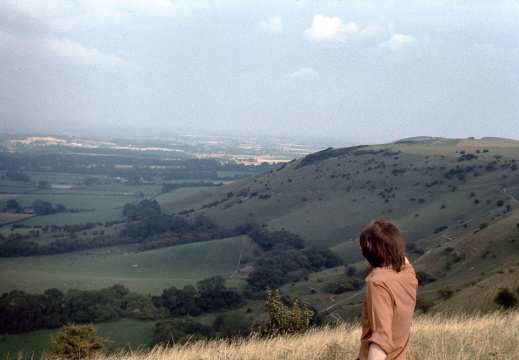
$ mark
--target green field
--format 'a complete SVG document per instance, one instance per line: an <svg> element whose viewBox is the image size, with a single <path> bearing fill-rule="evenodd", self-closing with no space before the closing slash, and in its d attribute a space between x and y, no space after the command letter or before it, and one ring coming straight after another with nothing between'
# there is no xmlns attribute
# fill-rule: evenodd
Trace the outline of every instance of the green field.
<svg viewBox="0 0 519 360"><path fill-rule="evenodd" d="M231 275L238 265L242 241L240 237L184 245L137 253L133 252L131 246L120 246L56 255L20 258L0 258L0 293L16 289L31 293L40 293L49 288L57 288L63 291L73 288L82 289L101 289L119 283L138 293L159 295L163 289L174 286L180 288L188 284L195 285L197 281L217 275L221 275L227 279L229 286L241 286L243 281L231 279Z"/></svg>

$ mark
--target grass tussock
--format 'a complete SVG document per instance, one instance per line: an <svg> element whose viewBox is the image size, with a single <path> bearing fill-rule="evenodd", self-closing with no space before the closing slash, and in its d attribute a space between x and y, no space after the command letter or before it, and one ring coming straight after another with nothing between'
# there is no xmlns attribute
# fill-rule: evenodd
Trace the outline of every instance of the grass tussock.
<svg viewBox="0 0 519 360"><path fill-rule="evenodd" d="M107 356L98 356L96 360L230 360L310 360L319 359L323 360L354 359L357 355L361 326L357 323L311 330L305 334L264 339L255 337L230 341L199 341L167 348L155 348L150 351L134 352L123 352ZM412 326L412 337L408 353L408 360L455 360L468 359L472 360L483 359L488 360L519 359L519 312L497 312L491 314L476 316L465 316L445 317L440 315L430 316L424 315L415 317Z"/></svg>

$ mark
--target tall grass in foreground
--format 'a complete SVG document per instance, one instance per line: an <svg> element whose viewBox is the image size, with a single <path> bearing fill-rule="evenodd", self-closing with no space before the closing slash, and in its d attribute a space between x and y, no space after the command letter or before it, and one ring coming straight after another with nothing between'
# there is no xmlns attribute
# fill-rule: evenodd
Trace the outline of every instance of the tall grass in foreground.
<svg viewBox="0 0 519 360"><path fill-rule="evenodd" d="M342 324L336 327L314 329L302 335L279 337L264 339L254 337L232 341L216 341L198 342L166 348L156 348L150 351L136 352L125 352L108 356L98 356L96 360L203 360L207 359L244 360L311 360L355 359L358 351L360 332L360 325L356 324ZM519 312L509 312L475 316L467 316L461 315L449 318L441 316L415 316L412 327L412 337L408 354L408 360L414 360L501 359L519 359Z"/></svg>

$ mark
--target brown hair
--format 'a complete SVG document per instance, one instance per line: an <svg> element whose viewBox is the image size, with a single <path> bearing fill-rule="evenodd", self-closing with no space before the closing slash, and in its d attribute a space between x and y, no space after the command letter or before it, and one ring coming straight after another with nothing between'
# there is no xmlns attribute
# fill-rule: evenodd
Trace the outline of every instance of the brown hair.
<svg viewBox="0 0 519 360"><path fill-rule="evenodd" d="M393 223L380 219L375 219L363 231L360 236L360 244L363 255L370 264L374 267L391 267L398 273L405 262L405 240L399 228Z"/></svg>

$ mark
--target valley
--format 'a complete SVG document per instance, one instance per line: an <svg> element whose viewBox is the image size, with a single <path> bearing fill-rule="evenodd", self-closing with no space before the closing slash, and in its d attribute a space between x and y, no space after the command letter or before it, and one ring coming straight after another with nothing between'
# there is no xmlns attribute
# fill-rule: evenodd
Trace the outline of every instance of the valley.
<svg viewBox="0 0 519 360"><path fill-rule="evenodd" d="M9 256L0 259L0 294L16 290L38 294L52 287L65 292L72 288L99 290L119 283L138 293L158 295L167 287L181 288L217 275L225 277L228 287L241 291L250 288L247 278L257 270L261 259L281 257L289 264L296 251L274 242L273 249L263 249L249 232L236 232L238 228L252 224L279 240L291 233L305 244L300 254L318 247L328 249L340 259L342 265L317 268L311 271L292 268L283 283L277 283L283 295L290 299L301 298L303 305L316 310L323 322L352 321L359 316L363 292L357 285L368 274L357 243L359 232L375 217L383 217L396 222L406 235L408 256L420 277L418 312L455 314L489 312L499 309L494 299L502 288L518 289L519 251L519 142L501 139L447 139L420 137L388 144L307 150L294 146L290 153L272 153L265 148L247 155L250 161L244 161L243 151L224 151L214 159L207 151L203 157L195 151L181 152L175 159L158 144L139 143L148 146L146 151L100 146L72 151L71 141L52 145L40 139L26 143L3 142L0 188L0 219L4 250L9 238L23 243L34 242L42 248L59 240L71 244L88 239L98 241L103 246L40 256ZM233 236L142 251L137 246L142 241L163 242L174 235L165 233L121 243L121 232L129 222L123 211L128 203L138 207L144 201L154 201L160 206L161 214L192 223L206 218L221 232L227 232ZM262 298L257 296L247 301L248 321L259 324L266 319ZM49 203L52 214L43 215L29 212L37 201ZM202 321L209 323L214 320L214 315L206 315ZM271 163L264 161L266 155L279 161Z"/></svg>

